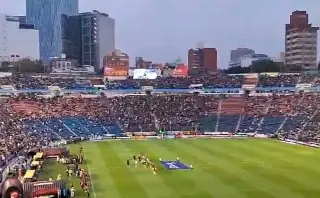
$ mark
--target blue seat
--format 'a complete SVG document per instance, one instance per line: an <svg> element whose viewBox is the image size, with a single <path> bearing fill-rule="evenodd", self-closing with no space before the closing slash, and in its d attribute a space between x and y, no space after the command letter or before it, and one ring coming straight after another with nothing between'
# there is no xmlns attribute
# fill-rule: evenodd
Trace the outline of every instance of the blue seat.
<svg viewBox="0 0 320 198"><path fill-rule="evenodd" d="M279 128L283 122L285 118L284 116L265 116L262 124L259 128L258 131L261 133L271 134L276 133Z"/></svg>
<svg viewBox="0 0 320 198"><path fill-rule="evenodd" d="M221 114L220 117L218 125L218 131L221 132L235 132L238 123L239 117L241 115L225 115Z"/></svg>
<svg viewBox="0 0 320 198"><path fill-rule="evenodd" d="M207 116L200 118L199 123L199 131L202 132L214 132L216 127L217 121L217 116L215 115L211 115L213 116Z"/></svg>
<svg viewBox="0 0 320 198"><path fill-rule="evenodd" d="M58 118L42 120L37 120L27 121L25 129L33 134L37 135L41 135L55 140L60 139L67 139L79 137L83 137L85 138L95 136L101 136L109 134L121 135L122 131L119 125L114 123L108 122L100 123L100 122L83 117L61 117L63 118Z"/></svg>
<svg viewBox="0 0 320 198"><path fill-rule="evenodd" d="M246 133L253 133L257 131L258 129L259 123L260 123L262 118L260 117L255 117L247 115L242 115L240 125L238 131Z"/></svg>
<svg viewBox="0 0 320 198"><path fill-rule="evenodd" d="M293 117L288 117L284 125L283 124L282 130L287 132L291 131L295 131L298 128L302 126L300 126L302 122L308 120L306 116L295 116Z"/></svg>

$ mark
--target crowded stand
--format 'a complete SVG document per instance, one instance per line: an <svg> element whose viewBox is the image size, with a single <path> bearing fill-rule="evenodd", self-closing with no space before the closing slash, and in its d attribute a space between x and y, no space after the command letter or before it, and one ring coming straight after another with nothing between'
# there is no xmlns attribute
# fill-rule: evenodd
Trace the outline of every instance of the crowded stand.
<svg viewBox="0 0 320 198"><path fill-rule="evenodd" d="M81 90L93 89L95 85L102 86L107 90L140 89L145 86L151 86L156 89L189 89L191 85L202 85L203 88L208 89L238 89L242 87L244 83L248 83L248 79L245 79L243 75L224 75L220 74L209 76L201 77L159 77L155 79L133 79L130 77L124 80L107 80L103 82L102 78L91 79L84 77L79 77L81 78L70 76L65 77L53 76L35 76L35 77L19 74L13 74L9 76L0 77L0 85L12 85L17 89L21 90L32 89L36 90L39 89L48 89L48 86L57 86L64 89ZM320 80L316 77L309 75L285 74L271 75L263 74L259 76L257 86L266 88L271 87L295 87L297 83L305 84L306 83L312 83L316 86L320 84Z"/></svg>
<svg viewBox="0 0 320 198"><path fill-rule="evenodd" d="M24 89L47 89L47 86L38 79L30 76L18 74L16 75L14 75L2 77L0 79L0 85L12 85L17 89L19 90Z"/></svg>
<svg viewBox="0 0 320 198"><path fill-rule="evenodd" d="M280 75L274 76L262 75L260 76L259 85L257 86L262 87L295 87L296 83L297 84L299 77L299 75L291 74L293 75Z"/></svg>
<svg viewBox="0 0 320 198"><path fill-rule="evenodd" d="M147 132L151 134L168 133L174 131L187 131L200 134L221 132L231 134L263 134L267 136L277 136L299 141L320 143L320 117L319 113L320 107L317 103L320 99L317 93L296 91L295 93L266 93L260 94L254 92L254 87L248 93L241 88L245 81L243 76L225 76L219 75L204 77L175 78L171 77L151 80L139 80L129 79L103 82L101 78L90 79L86 78L56 77L34 77L23 75L13 75L0 78L0 86L13 86L16 90L33 89L47 89L51 86L57 86L63 89L91 89L96 85L100 86L104 85L106 89L91 97L56 95L47 98L28 94L14 94L0 98L0 129L1 133L0 150L0 168L4 167L12 158L37 146L45 146L54 141L82 139L97 139L107 137L129 137ZM280 75L276 76L260 76L257 86L272 87L294 86L298 83L317 83L317 78L309 76L287 75ZM223 89L236 88L240 90L236 93L223 94L219 93L211 94L186 92L182 94L169 93L171 89L189 89L191 84L202 84L204 89ZM169 89L168 93L121 94L115 95L110 94L107 90L113 90L139 89L144 86L151 86L157 89Z"/></svg>
<svg viewBox="0 0 320 198"><path fill-rule="evenodd" d="M76 79L74 78L53 78L47 77L43 77L39 79L47 86L53 86L66 87L77 83Z"/></svg>
<svg viewBox="0 0 320 198"><path fill-rule="evenodd" d="M303 124L310 133L311 128L317 129L316 120L319 107L314 103L308 103L319 98L315 95L304 96L296 95L264 97L259 96L219 98L215 96L203 95L186 95L179 95L147 96L149 95L94 98L58 98L47 99L31 97L2 99L1 121L1 130L6 132L5 138L13 144L3 145L4 151L14 148L14 152L22 148L33 146L27 144L31 140L37 139L43 145L53 140L102 136L106 134L120 135L124 132L154 132L160 129L167 131L215 131L237 133L235 132L275 134L279 129L282 134L290 134L295 130L297 134L301 134L305 131L298 131ZM291 124L297 118L297 128L290 128ZM18 141L17 148L13 147L16 140ZM16 131L25 131L20 134ZM27 134L28 138L24 139Z"/></svg>
<svg viewBox="0 0 320 198"><path fill-rule="evenodd" d="M315 77L311 75L306 75L308 74L304 75L301 75L299 79L298 83L305 84L313 84L315 80Z"/></svg>
<svg viewBox="0 0 320 198"><path fill-rule="evenodd" d="M241 116L241 121L238 130L239 132L252 133L257 132L262 123L264 117L268 111L269 104L271 103L272 99L271 97L262 96L258 96L256 97L248 97L245 105L243 114Z"/></svg>
<svg viewBox="0 0 320 198"><path fill-rule="evenodd" d="M115 80L106 82L106 89L116 90L117 89L138 89L144 86L151 86L157 89L189 89L190 85L197 84L195 85L202 84L204 88L241 88L243 81L243 76L239 76L217 75L201 77L171 77L152 79L142 79L136 80L138 79Z"/></svg>
<svg viewBox="0 0 320 198"><path fill-rule="evenodd" d="M320 84L320 78L318 76L316 79L315 77L314 84L315 86L319 86Z"/></svg>

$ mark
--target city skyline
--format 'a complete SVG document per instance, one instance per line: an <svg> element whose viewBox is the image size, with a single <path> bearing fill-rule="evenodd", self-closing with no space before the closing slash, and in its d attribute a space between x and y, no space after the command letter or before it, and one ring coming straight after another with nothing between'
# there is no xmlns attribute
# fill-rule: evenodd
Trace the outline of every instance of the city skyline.
<svg viewBox="0 0 320 198"><path fill-rule="evenodd" d="M288 23L291 12L298 10L303 10L307 11L310 17L310 21L314 26L319 26L320 22L320 14L317 9L320 5L320 2L303 2L295 0L284 0L280 2L274 0L262 2L257 6L256 1L249 0L241 1L230 0L226 1L200 0L201 1L181 0L172 1L166 0L160 1L142 0L131 1L125 0L120 1L110 0L93 0L89 1L79 0L79 12L90 11L95 9L108 14L116 20L116 47L129 54L131 58L141 56L148 60L155 62L159 62L172 61L181 56L184 62L187 62L187 53L189 48L195 48L198 42L204 42L205 47L209 47L217 48L218 52L218 66L225 69L228 65L230 54L230 50L240 47L245 47L253 49L259 53L263 53L273 56L277 56L279 52L284 51L285 29L285 24ZM12 0L3 4L0 8L0 12L12 15L25 15L25 0Z"/></svg>

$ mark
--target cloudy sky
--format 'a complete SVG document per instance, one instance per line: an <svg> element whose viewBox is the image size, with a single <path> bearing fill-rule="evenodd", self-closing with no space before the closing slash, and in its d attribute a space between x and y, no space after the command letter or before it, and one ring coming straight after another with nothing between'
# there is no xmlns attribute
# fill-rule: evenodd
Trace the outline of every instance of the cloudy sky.
<svg viewBox="0 0 320 198"><path fill-rule="evenodd" d="M95 9L107 13L112 17L116 19L116 47L129 54L131 57L140 56L155 62L173 61L180 56L186 63L187 59L187 49L196 47L198 42L203 42L205 47L214 47L218 49L219 67L225 68L229 60L230 50L239 47L246 47L254 49L259 53L266 53L271 56L278 56L279 52L284 51L284 24L288 23L291 12L295 10L305 10L309 12L311 22L316 25L320 25L320 1L314 0L303 1L301 0L269 0L265 1L249 0L80 0L80 12L94 10ZM14 15L25 14L25 0L1 0L0 12Z"/></svg>

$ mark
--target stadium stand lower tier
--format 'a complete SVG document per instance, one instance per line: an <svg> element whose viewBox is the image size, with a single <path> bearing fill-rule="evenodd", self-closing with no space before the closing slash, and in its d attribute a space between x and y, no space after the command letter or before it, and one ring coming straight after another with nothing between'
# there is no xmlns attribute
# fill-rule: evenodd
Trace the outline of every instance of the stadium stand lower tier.
<svg viewBox="0 0 320 198"><path fill-rule="evenodd" d="M61 138L65 139L69 137L87 137L106 134L113 134L118 135L124 131L138 132L153 131L160 129L169 131L184 130L195 131L246 132L275 133L281 131L287 132L301 130L306 127L308 128L317 127L312 124L318 117L318 111L319 107L314 103L309 102L318 100L318 96L305 94L303 95L289 96L259 97L235 97L222 99L213 96L185 95L143 96L131 96L106 98L66 98L44 99L29 98L19 99L2 99L1 112L1 128L10 132L7 128L12 125L19 128L23 128L28 133L32 133L42 137L58 139Z"/></svg>
<svg viewBox="0 0 320 198"><path fill-rule="evenodd" d="M316 103L320 98L317 94L304 93L293 95L277 95L265 97L260 96L256 97L230 97L225 98L209 95L141 95L114 97L84 98L61 98L61 97L46 99L33 97L7 98L0 99L0 127L1 133L0 154L8 157L18 152L25 151L38 145L45 145L54 140L66 140L74 138L88 138L100 136L120 136L127 132L187 131L194 131L199 133L210 132L245 133L279 134L285 137L302 141L320 142L320 128L318 124L320 117L320 106Z"/></svg>

